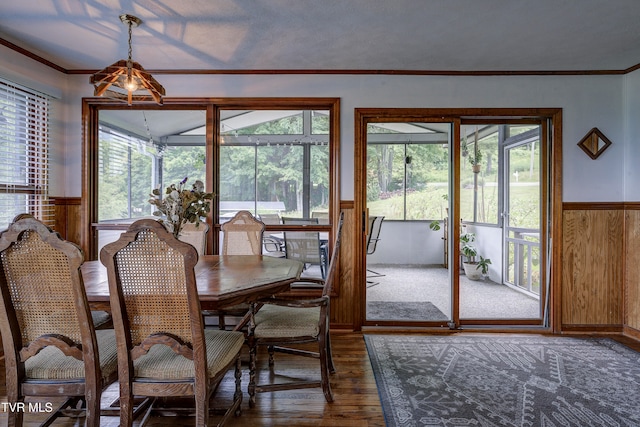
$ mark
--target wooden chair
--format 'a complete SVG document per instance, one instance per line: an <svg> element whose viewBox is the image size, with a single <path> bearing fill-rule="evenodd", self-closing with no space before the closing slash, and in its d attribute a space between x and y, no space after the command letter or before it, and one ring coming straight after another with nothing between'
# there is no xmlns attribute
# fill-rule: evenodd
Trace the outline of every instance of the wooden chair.
<svg viewBox="0 0 640 427"><path fill-rule="evenodd" d="M67 397L65 401L42 425L48 425L59 416L84 414L87 426L100 426L100 402L103 389L117 378L117 356L114 330L95 330L79 270L83 260L82 250L72 243L61 239L58 234L33 217L18 217L0 237L0 292L2 296L2 308L0 312L0 327L5 357L7 401L11 403L24 402L26 396L54 398ZM23 425L23 411L7 411L8 426Z"/></svg>
<svg viewBox="0 0 640 427"><path fill-rule="evenodd" d="M328 402L333 402L333 397L330 385L329 375L335 372L331 351L329 328L330 316L330 296L334 280L337 280L337 270L344 213L341 213L326 279L314 278L301 278L300 282L323 283L321 296L314 299L301 300L281 299L275 297L260 301L250 323L248 341L250 349L250 361L249 406L255 406L255 393L282 390L321 387ZM302 380L284 383L256 384L256 374L255 369L258 346L268 346L269 364L272 368L274 364L273 354L277 351L297 355L318 358L320 362L320 380ZM314 342L318 344L318 352L311 352L290 347L291 345Z"/></svg>
<svg viewBox="0 0 640 427"><path fill-rule="evenodd" d="M223 232L223 240L222 255L262 255L264 224L258 220L248 211L239 211L227 222L221 225L221 229ZM226 317L242 318L246 318L250 308L249 304L242 303L227 308L214 311L210 310L204 312L205 317L210 316L217 316L219 329L226 329ZM244 322L240 319L240 325L235 328L241 328Z"/></svg>
<svg viewBox="0 0 640 427"><path fill-rule="evenodd" d="M202 222L197 225L194 223L187 223L183 225L182 229L178 238L179 240L190 244L195 247L199 256L203 256L206 252L206 236L209 229L209 225L203 222Z"/></svg>
<svg viewBox="0 0 640 427"><path fill-rule="evenodd" d="M258 220L248 211L239 211L227 222L221 225L221 229L223 232L223 246L222 255L262 255L262 240L265 224Z"/></svg>
<svg viewBox="0 0 640 427"><path fill-rule="evenodd" d="M118 361L120 396L120 424L129 427L133 423L133 396L145 396L154 399L143 419L143 425L159 398L173 396L194 396L196 425L201 426L208 425L209 413L209 402L213 392L228 370L235 365L235 392L233 402L224 414L220 426L234 413L239 416L242 397L240 386L240 353L244 340L244 333L204 329L194 270L198 258L196 249L192 245L179 241L156 220L144 219L134 222L118 240L105 246L100 252L100 259L107 269L111 304L118 347Z"/></svg>

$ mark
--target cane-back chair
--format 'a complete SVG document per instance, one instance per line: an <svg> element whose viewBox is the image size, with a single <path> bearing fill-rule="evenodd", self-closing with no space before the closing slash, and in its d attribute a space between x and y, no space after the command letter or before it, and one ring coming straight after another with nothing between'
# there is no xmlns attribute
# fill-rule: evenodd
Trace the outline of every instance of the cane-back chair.
<svg viewBox="0 0 640 427"><path fill-rule="evenodd" d="M334 401L330 385L329 375L335 372L332 356L329 331L330 313L330 297L334 280L338 280L337 270L344 213L341 212L326 279L309 277L300 279L300 282L319 283L323 285L321 296L313 299L295 300L274 297L259 301L250 323L248 341L250 349L250 362L249 405L255 406L255 393L282 390L321 387L328 402ZM269 366L274 367L274 351L316 358L320 359L320 380L303 380L280 383L257 384L255 368L258 346L268 346ZM294 344L318 343L318 352L313 352L290 347Z"/></svg>
<svg viewBox="0 0 640 427"><path fill-rule="evenodd" d="M222 255L262 255L263 241L263 236L265 224L258 220L249 211L239 211L227 222L221 225L221 229L223 233ZM239 318L245 318L250 309L249 304L242 303L214 311L210 310L204 312L205 316L218 316L218 323L219 329L226 329L226 317ZM240 320L236 328L242 327L242 320Z"/></svg>
<svg viewBox="0 0 640 427"><path fill-rule="evenodd" d="M20 215L0 236L0 292L3 298L0 313L0 328L5 356L7 401L11 403L25 402L25 397L67 398L43 424L47 425L61 415L85 415L86 426L100 426L100 400L103 389L117 378L117 357L114 330L95 330L80 272L83 256L81 249L71 242L62 240L58 234L33 217ZM23 425L23 411L8 411L8 426Z"/></svg>
<svg viewBox="0 0 640 427"><path fill-rule="evenodd" d="M118 347L118 358L121 426L132 426L133 396L144 396L154 398L143 422L154 408L157 398L176 396L194 397L196 426L208 425L209 403L213 392L228 370L235 366L236 387L233 402L225 412L220 425L234 413L239 416L242 397L240 386L240 352L244 342L244 333L205 328L197 291L194 267L198 258L196 250L192 245L179 241L156 220L142 219L133 223L117 241L107 245L101 250L100 259L107 269L111 304Z"/></svg>
<svg viewBox="0 0 640 427"><path fill-rule="evenodd" d="M222 255L262 255L262 240L265 224L258 220L248 211L239 211L227 222L221 225L221 229L223 232L223 246Z"/></svg>
<svg viewBox="0 0 640 427"><path fill-rule="evenodd" d="M209 229L209 225L203 222L197 223L187 223L183 225L178 238L179 240L190 244L195 247L199 256L203 256L206 251L206 237Z"/></svg>

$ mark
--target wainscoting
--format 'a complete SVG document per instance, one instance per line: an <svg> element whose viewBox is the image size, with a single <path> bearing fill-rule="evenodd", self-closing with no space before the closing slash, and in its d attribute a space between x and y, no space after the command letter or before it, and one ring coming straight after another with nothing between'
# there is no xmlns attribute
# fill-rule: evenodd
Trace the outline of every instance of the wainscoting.
<svg viewBox="0 0 640 427"><path fill-rule="evenodd" d="M621 203L563 203L562 208L562 237L560 258L553 261L560 272L554 279L554 314L558 332L588 332L621 333L640 340L640 203ZM354 252L355 240L361 236L355 229L355 214L353 201L342 201L340 207L345 213L338 285L339 296L332 301L331 323L333 328L351 330L360 323L361 310L358 303L362 291L355 282L356 272L362 257ZM81 243L80 214L81 198L54 198L56 213L55 229L67 240Z"/></svg>
<svg viewBox="0 0 640 427"><path fill-rule="evenodd" d="M621 332L640 340L640 203L564 203L563 208L563 235L560 265L562 266L562 281L559 288L561 325L562 332Z"/></svg>

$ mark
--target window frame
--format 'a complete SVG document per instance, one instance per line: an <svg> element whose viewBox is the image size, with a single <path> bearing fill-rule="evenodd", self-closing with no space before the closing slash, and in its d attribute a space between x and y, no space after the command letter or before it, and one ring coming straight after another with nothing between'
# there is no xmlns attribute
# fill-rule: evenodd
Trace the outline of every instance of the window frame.
<svg viewBox="0 0 640 427"><path fill-rule="evenodd" d="M82 112L83 120L83 147L81 215L81 245L88 259L97 259L97 242L94 234L98 221L97 203L98 199L98 150L99 114L101 110L204 110L206 114L205 161L207 165L214 165L207 168L205 188L218 194L220 186L219 171L219 148L221 143L220 130L220 111L225 110L284 110L288 109L307 110L325 110L329 112L330 125L329 132L329 165L330 169L329 184L329 206L331 222L329 226L317 226L325 232L329 228L331 241L334 237L334 229L340 210L339 159L340 147L339 98L165 98L163 107L150 103L142 103L126 106L120 102L104 98L83 98ZM207 249L209 253L219 253L220 213L218 200L214 199L211 212L207 220L212 232L208 233Z"/></svg>
<svg viewBox="0 0 640 427"><path fill-rule="evenodd" d="M52 97L0 77L0 92L6 101L10 102L11 93L18 99L13 106L21 114L15 116L16 122L12 128L6 127L7 134L6 141L24 149L24 161L19 164L27 170L22 173L8 177L9 181L0 183L0 194L24 194L29 195L26 211L14 212L8 219L9 223L17 214L27 213L32 215L50 226L54 226L54 207L49 197L50 120L52 105L51 106ZM25 181L19 184L11 181L25 177ZM24 131L24 136L16 136L19 131ZM22 112L15 104L22 104ZM8 138L12 132L16 138ZM24 144L21 144L20 138L24 140ZM8 104L3 106L2 113ZM8 156L5 160L11 163ZM4 119L8 122L7 118L2 115Z"/></svg>

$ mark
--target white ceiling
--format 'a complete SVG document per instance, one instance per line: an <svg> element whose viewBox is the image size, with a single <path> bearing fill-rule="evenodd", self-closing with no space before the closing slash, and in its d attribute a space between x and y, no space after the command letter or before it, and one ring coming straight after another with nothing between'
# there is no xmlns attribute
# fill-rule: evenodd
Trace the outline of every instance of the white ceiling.
<svg viewBox="0 0 640 427"><path fill-rule="evenodd" d="M18 1L2 0L0 4L0 37L69 71L97 70L127 56L127 28L117 17L123 13L137 15L144 23L133 31L133 58L148 70L389 70L470 72L477 71L552 71L625 70L640 63L640 0L24 0Z"/></svg>

